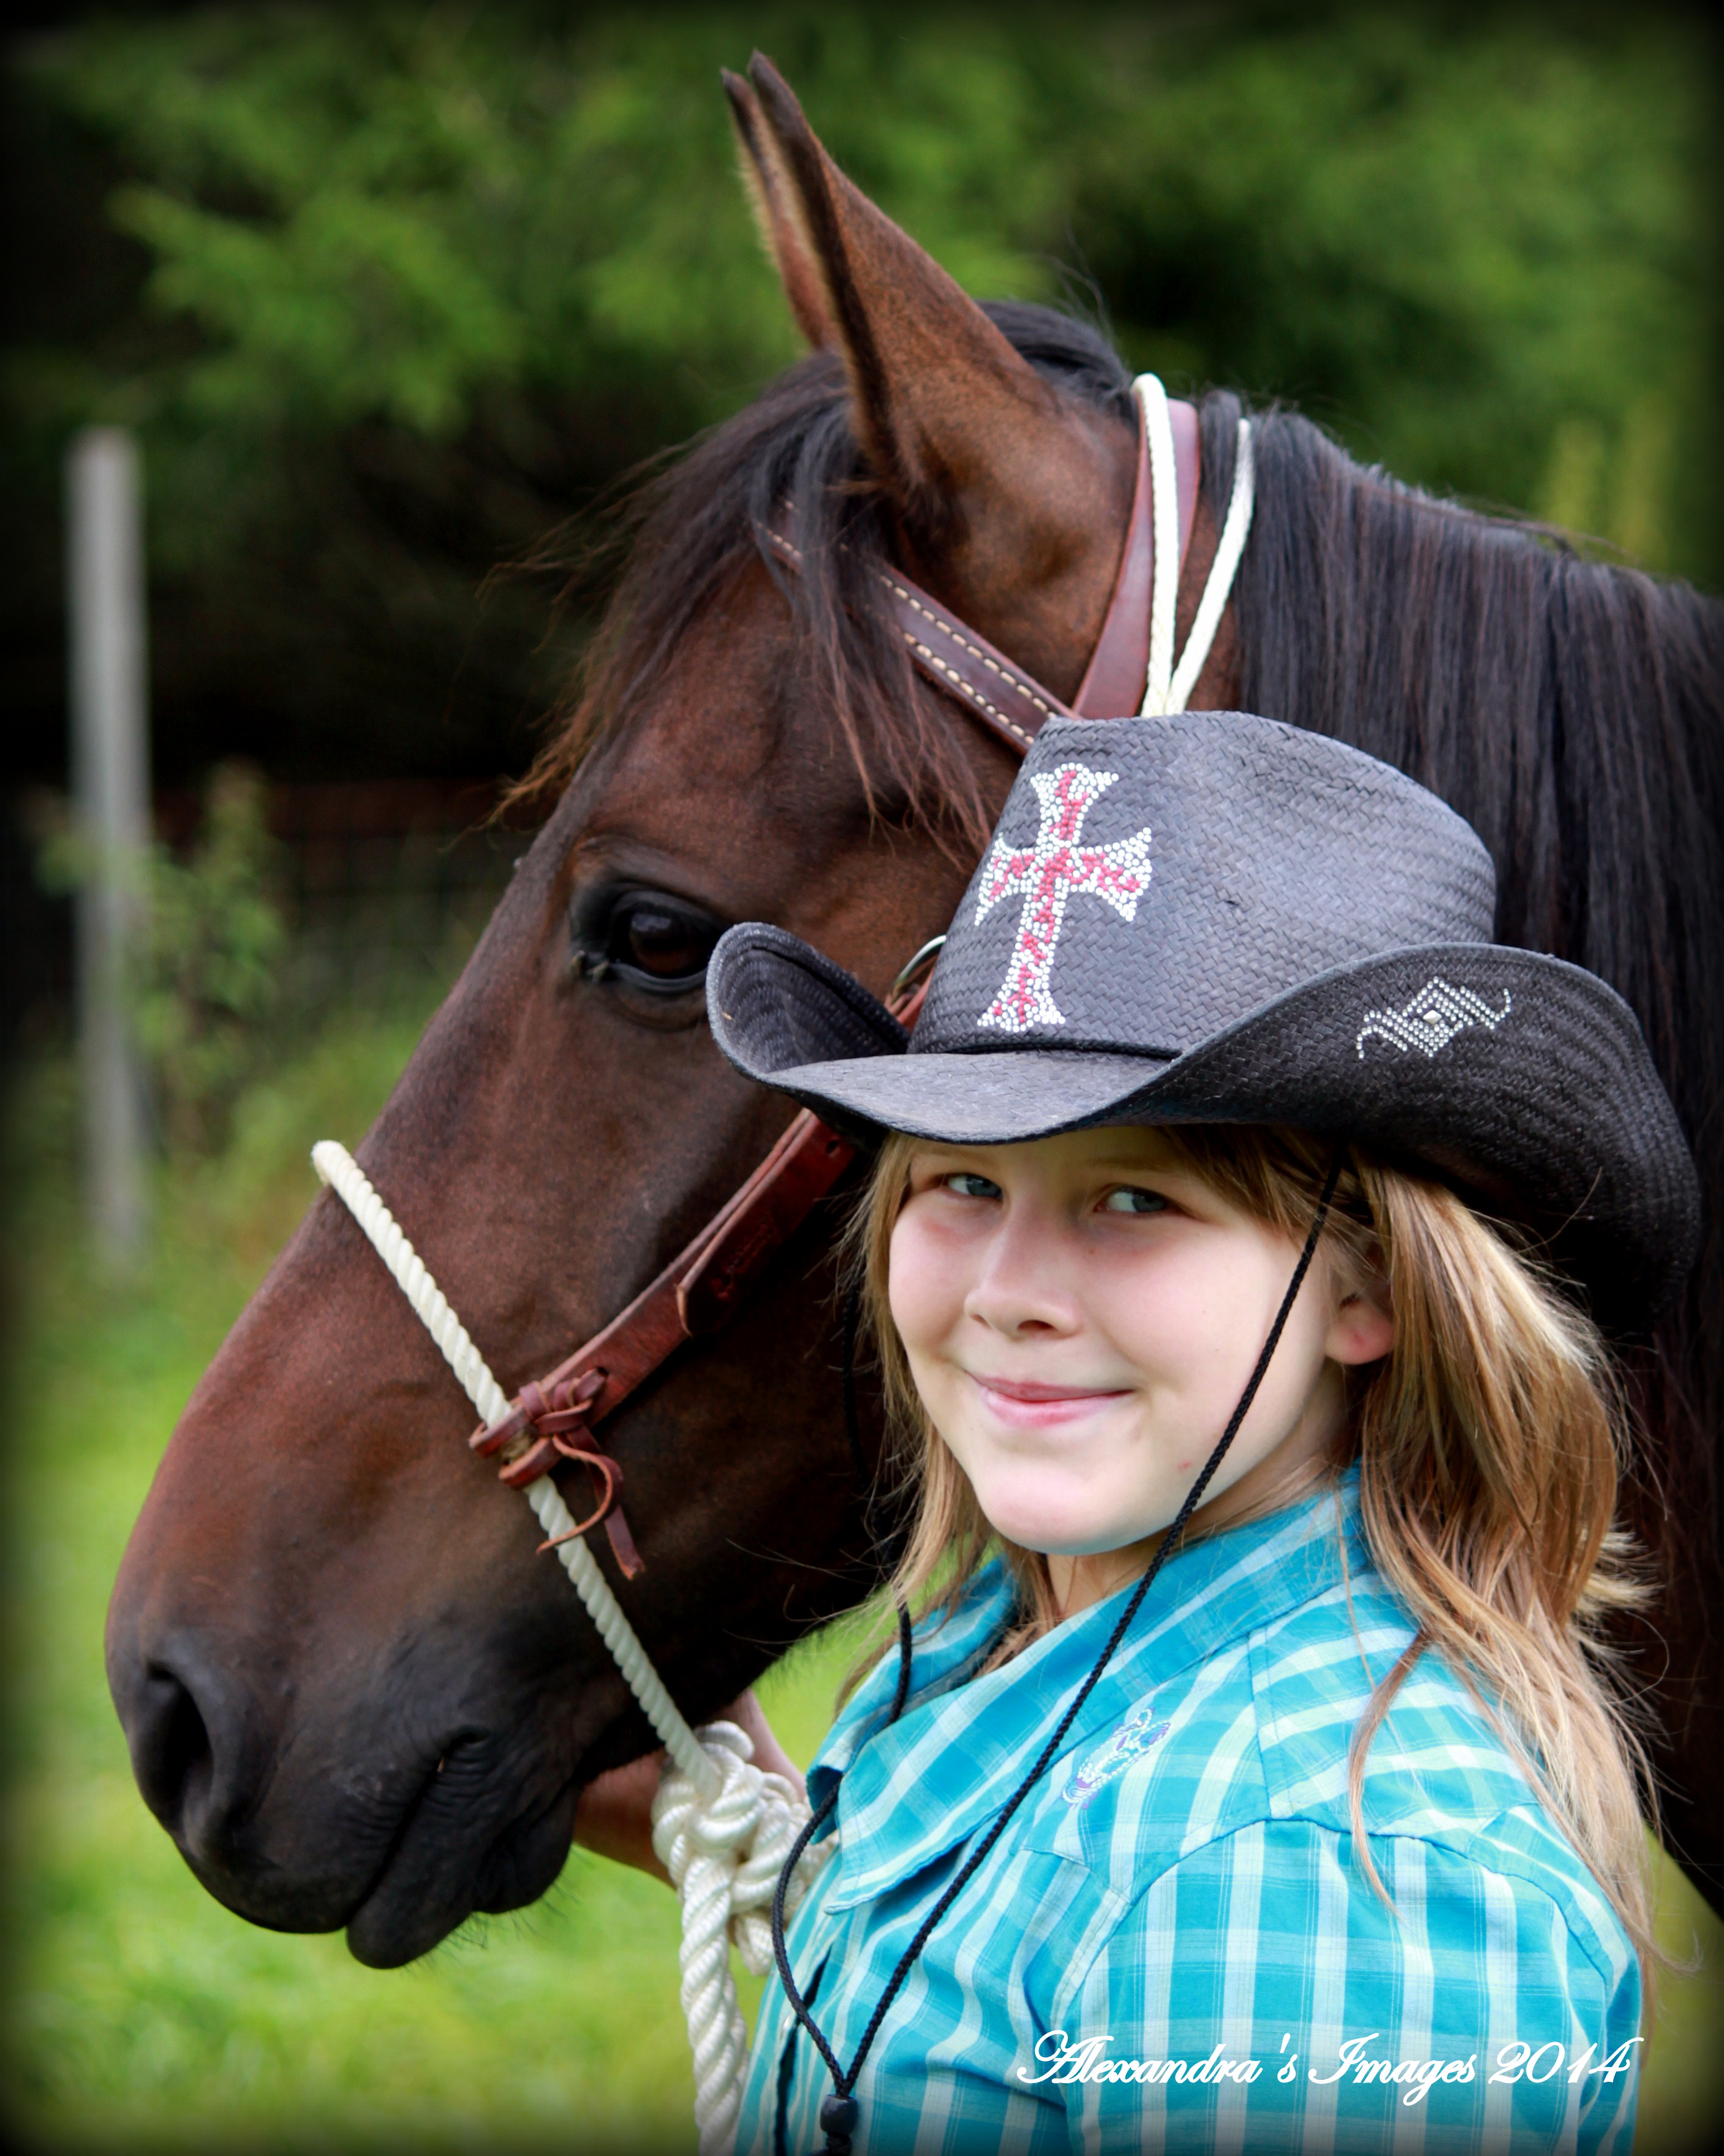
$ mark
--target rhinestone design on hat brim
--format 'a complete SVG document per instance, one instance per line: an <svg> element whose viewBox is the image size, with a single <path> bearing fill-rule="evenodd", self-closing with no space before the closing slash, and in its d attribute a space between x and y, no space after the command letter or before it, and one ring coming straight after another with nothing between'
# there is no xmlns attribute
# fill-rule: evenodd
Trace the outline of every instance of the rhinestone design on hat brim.
<svg viewBox="0 0 1724 2156"><path fill-rule="evenodd" d="M1493 1033L1511 1012L1512 998L1506 988L1501 1009L1494 1009L1470 988L1455 987L1439 976L1434 977L1399 1009L1373 1008L1367 1012L1356 1043L1360 1060L1364 1060L1366 1039L1375 1036L1390 1043L1401 1053L1414 1048L1429 1059L1435 1056L1455 1035L1480 1024Z"/></svg>

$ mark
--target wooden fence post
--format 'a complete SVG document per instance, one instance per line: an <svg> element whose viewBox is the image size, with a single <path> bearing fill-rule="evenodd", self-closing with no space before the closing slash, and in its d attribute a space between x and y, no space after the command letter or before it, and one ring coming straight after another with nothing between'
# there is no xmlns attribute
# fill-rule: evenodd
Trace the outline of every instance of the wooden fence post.
<svg viewBox="0 0 1724 2156"><path fill-rule="evenodd" d="M147 1226L144 1166L146 1126L144 1082L126 980L128 957L144 916L144 872L151 834L142 542L137 451L130 434L115 428L90 428L74 439L67 461L68 580L74 793L77 829L90 856L76 900L76 976L85 1199L89 1222L99 1247L117 1262L137 1254Z"/></svg>

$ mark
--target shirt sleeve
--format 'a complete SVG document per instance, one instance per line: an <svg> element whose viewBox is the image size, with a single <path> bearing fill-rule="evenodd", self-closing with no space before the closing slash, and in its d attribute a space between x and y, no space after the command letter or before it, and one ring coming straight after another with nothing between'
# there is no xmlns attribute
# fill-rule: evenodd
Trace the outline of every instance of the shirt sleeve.
<svg viewBox="0 0 1724 2156"><path fill-rule="evenodd" d="M1639 1968L1614 1917L1595 1927L1535 1880L1419 1838L1373 1835L1368 1845L1388 1900L1378 1892L1347 1835L1297 1820L1257 1821L1186 1856L1128 1907L1097 1954L1057 1992L1031 2074L1065 2100L1072 2150L1337 2151L1364 2156L1562 2151L1582 2156L1626 2156L1633 2133L1640 2009Z"/></svg>

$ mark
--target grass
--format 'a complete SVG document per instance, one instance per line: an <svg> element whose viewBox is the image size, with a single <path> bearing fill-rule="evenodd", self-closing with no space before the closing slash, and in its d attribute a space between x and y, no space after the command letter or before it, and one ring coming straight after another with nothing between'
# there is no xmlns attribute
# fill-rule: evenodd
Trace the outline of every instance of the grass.
<svg viewBox="0 0 1724 2156"><path fill-rule="evenodd" d="M387 1974L361 1969L337 1938L285 1937L249 1928L203 1893L137 1798L101 1672L101 1628L110 1583L156 1461L192 1383L315 1189L305 1152L320 1135L357 1142L405 1059L418 1029L413 1014L336 1026L244 1101L223 1158L161 1184L149 1268L131 1282L102 1279L78 1232L71 1159L73 1103L66 1067L44 1061L15 1088L10 1121L6 1634L10 1686L6 1725L3 2051L7 2120L15 2140L51 2150L377 2149L692 2148L691 2082L676 1990L676 1911L662 1887L576 1852L553 1892L530 1912L467 1929L417 1966ZM1708 1968L1668 1983L1642 2086L1642 2156L1711 2146L1724 2102L1724 1933L1669 1866L1662 1903L1666 1941L1684 1953L1697 1934ZM813 1752L851 1644L829 1636L810 1643L767 1680L767 1709L796 1757Z"/></svg>

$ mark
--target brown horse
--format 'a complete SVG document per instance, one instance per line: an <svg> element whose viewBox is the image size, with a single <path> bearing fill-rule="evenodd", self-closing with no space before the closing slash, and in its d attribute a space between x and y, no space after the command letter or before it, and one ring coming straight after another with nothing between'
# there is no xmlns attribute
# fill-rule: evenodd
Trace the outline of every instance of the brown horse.
<svg viewBox="0 0 1724 2156"><path fill-rule="evenodd" d="M506 1384L536 1376L614 1315L745 1176L788 1116L724 1065L704 1025L701 969L721 928L747 917L782 922L883 992L903 959L946 925L1014 768L1010 752L916 680L873 602L879 565L895 562L1062 697L1075 690L1106 608L1131 497L1137 442L1126 372L1095 331L1037 308L977 305L832 167L782 83L761 62L731 89L764 223L797 316L817 351L658 484L612 607L581 706L539 776L561 794L458 985L426 1034L360 1157ZM206 1887L241 1915L286 1930L345 1928L360 1959L389 1966L424 1952L472 1912L521 1906L557 1876L582 1786L652 1740L524 1506L464 1445L472 1419L452 1378L345 1210L327 1195L315 1205L188 1404L131 1540L110 1614L110 1677L143 1794ZM1720 1361L1702 1352L1701 1317L1718 1306L1723 1146L1721 620L1689 592L1579 562L1530 532L1468 515L1357 469L1306 422L1274 413L1258 420L1259 509L1232 605L1193 702L1255 710L1336 732L1433 783L1481 829L1501 871L1501 933L1594 966L1635 1003L1702 1157L1713 1221L1702 1281L1655 1350L1640 1349L1650 1468L1633 1485L1643 1528L1657 1527L1661 1483L1709 1522ZM780 1255L726 1332L675 1358L605 1425L647 1569L618 1591L685 1712L710 1714L806 1630L862 1596L877 1572L841 1408L829 1204ZM1639 1650L1664 1722L1675 1838L1696 1866L1724 1860L1724 1825L1693 1801L1724 1767L1724 1685L1703 1620L1717 1577L1707 1546L1687 1548ZM1201 405L1202 492L1181 588L1181 635L1207 572L1231 482L1237 402L1213 393ZM809 571L787 578L761 535L791 499Z"/></svg>

